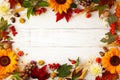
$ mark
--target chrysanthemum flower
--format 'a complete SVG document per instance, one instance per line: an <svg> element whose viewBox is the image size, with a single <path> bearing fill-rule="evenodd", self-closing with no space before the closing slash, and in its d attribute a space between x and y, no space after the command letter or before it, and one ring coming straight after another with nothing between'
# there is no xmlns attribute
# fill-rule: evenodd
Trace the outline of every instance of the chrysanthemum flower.
<svg viewBox="0 0 120 80"><path fill-rule="evenodd" d="M6 0L2 1L0 1L0 16L6 16L11 14L11 11L9 2Z"/></svg>
<svg viewBox="0 0 120 80"><path fill-rule="evenodd" d="M90 73L95 76L101 75L102 73L102 69L103 69L101 65L97 63L93 63L92 65L91 63L90 69Z"/></svg>

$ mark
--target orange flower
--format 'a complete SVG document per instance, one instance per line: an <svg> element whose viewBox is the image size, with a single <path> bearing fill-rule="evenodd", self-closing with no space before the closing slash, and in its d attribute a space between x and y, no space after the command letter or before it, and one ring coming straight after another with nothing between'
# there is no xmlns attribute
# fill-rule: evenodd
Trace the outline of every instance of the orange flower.
<svg viewBox="0 0 120 80"><path fill-rule="evenodd" d="M107 52L106 52L102 59L102 64L104 68L112 74L118 73L119 75L120 73L120 50L117 48L112 48Z"/></svg>
<svg viewBox="0 0 120 80"><path fill-rule="evenodd" d="M17 56L14 52L9 49L5 50L3 49L1 50L0 48L0 80L7 76L14 71L17 67L17 62L18 64L17 59L18 57Z"/></svg>

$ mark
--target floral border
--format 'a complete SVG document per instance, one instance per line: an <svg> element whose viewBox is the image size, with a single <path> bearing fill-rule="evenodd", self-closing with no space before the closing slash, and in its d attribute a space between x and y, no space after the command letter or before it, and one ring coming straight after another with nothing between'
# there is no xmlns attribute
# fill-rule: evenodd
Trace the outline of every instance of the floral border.
<svg viewBox="0 0 120 80"><path fill-rule="evenodd" d="M45 64L44 60L36 61L31 61L23 67L22 65L23 69L21 71L20 63L19 61L21 57L25 55L24 52L18 49L16 50L12 49L12 45L13 41L12 40L12 36L16 36L18 33L12 23L16 23L16 18L19 18L19 22L22 24L25 23L25 19L21 17L20 11L25 11L27 8L27 18L30 19L30 16L38 16L47 11L47 8L51 8L55 13L56 18L56 22L57 22L62 19L65 18L67 22L69 22L71 17L72 17L79 14L84 13L86 14L85 17L88 18L92 17L91 13L95 11L98 11L99 17L100 18L104 21L105 21L105 26L109 27L110 30L106 33L104 38L101 39L101 41L108 44L108 45L119 46L120 44L120 38L119 34L120 26L120 2L116 0L65 0L3 0L3 1L0 5L0 18L1 16L0 23L0 69L1 67L0 74L0 79L3 79L9 76L11 80L28 80L31 78L41 80L45 80L49 79L56 80L84 80L87 74L90 74L94 76L96 80L115 80L119 79L120 69L120 50L117 48L111 48L103 47L104 51L104 52L99 51L100 57L97 57L94 59L82 64L80 61L79 56L76 60L70 59L67 60L71 63L69 64L63 64L55 63ZM10 24L9 23L9 19L10 21L11 19ZM113 11L110 10L115 10Z"/></svg>

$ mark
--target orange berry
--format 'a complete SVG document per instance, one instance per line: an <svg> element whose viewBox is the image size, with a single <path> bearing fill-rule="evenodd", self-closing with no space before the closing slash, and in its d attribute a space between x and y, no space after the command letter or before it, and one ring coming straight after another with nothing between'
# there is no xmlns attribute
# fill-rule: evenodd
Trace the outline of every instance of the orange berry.
<svg viewBox="0 0 120 80"><path fill-rule="evenodd" d="M86 18L90 18L91 17L91 13L89 12L86 13Z"/></svg>
<svg viewBox="0 0 120 80"><path fill-rule="evenodd" d="M101 63L101 58L99 57L97 57L96 60L97 63Z"/></svg>
<svg viewBox="0 0 120 80"><path fill-rule="evenodd" d="M24 55L23 51L20 51L17 53L19 56L23 56Z"/></svg>

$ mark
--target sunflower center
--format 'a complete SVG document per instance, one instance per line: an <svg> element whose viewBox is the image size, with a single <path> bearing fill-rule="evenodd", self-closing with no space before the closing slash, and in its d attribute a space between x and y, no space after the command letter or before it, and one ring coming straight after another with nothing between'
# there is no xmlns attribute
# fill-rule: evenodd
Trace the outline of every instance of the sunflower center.
<svg viewBox="0 0 120 80"><path fill-rule="evenodd" d="M59 4L63 4L67 1L65 0L57 0L55 1Z"/></svg>
<svg viewBox="0 0 120 80"><path fill-rule="evenodd" d="M110 61L111 65L116 66L120 64L120 58L118 56L115 56L111 57Z"/></svg>
<svg viewBox="0 0 120 80"><path fill-rule="evenodd" d="M10 58L7 56L4 56L0 57L0 65L5 66L9 65L10 63Z"/></svg>

